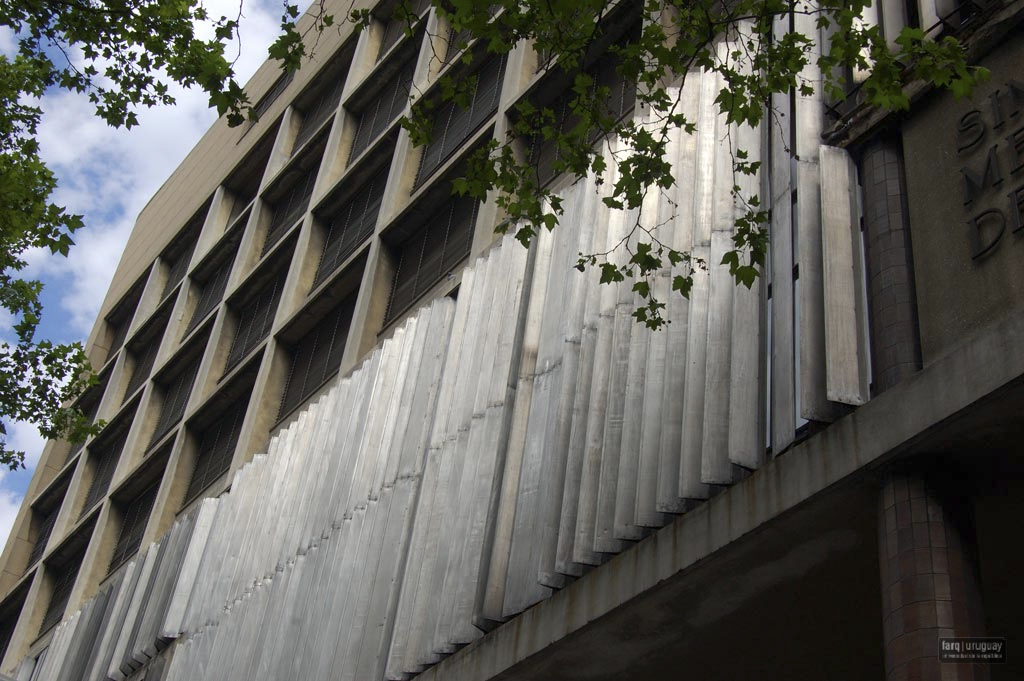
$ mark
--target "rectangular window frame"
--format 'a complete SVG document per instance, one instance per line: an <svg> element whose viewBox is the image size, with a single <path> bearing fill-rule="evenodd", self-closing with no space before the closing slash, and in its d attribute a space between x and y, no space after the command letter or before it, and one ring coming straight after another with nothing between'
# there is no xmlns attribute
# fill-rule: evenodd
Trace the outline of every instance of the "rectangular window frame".
<svg viewBox="0 0 1024 681"><path fill-rule="evenodd" d="M289 348L290 363L278 413L279 421L307 400L336 375L340 367L348 337L356 301L356 293L352 292L323 314L318 322Z"/></svg>
<svg viewBox="0 0 1024 681"><path fill-rule="evenodd" d="M421 186L495 116L498 110L507 61L507 54L492 54L485 59L465 78L476 78L474 89L467 108L460 107L453 101L442 102L434 113L430 140L422 149L413 189Z"/></svg>
<svg viewBox="0 0 1024 681"><path fill-rule="evenodd" d="M453 195L438 206L431 216L404 237L390 239L395 257L396 266L385 316L385 325L389 324L414 306L424 295L458 267L471 253L472 245L480 202L470 197Z"/></svg>
<svg viewBox="0 0 1024 681"><path fill-rule="evenodd" d="M369 177L345 200L339 203L336 208L321 207L318 212L324 216L326 234L312 288L317 288L331 277L375 232L390 170L390 158L385 164L367 173Z"/></svg>

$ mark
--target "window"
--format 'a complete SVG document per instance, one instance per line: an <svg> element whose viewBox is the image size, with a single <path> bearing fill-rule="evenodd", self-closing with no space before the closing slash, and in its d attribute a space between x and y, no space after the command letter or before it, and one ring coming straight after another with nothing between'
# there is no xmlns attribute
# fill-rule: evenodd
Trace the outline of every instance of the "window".
<svg viewBox="0 0 1024 681"><path fill-rule="evenodd" d="M272 327L277 307L287 274L287 266L281 266L268 282L263 285L255 295L237 309L238 325L229 351L225 369L225 373L236 365L267 336Z"/></svg>
<svg viewBox="0 0 1024 681"><path fill-rule="evenodd" d="M319 77L321 82L317 84L319 89L309 95L308 102L297 104L297 108L302 112L302 123L293 146L296 150L309 141L322 126L336 111L340 102L345 83L347 63L345 69L336 69Z"/></svg>
<svg viewBox="0 0 1024 681"><path fill-rule="evenodd" d="M45 551L46 545L50 537L60 509L59 501L54 507L47 511L34 510L34 514L41 519L39 527L33 547L28 559L27 568L30 568L37 563Z"/></svg>
<svg viewBox="0 0 1024 681"><path fill-rule="evenodd" d="M271 109L270 108L275 101L285 90L291 82L294 76L294 71L286 71L277 79L271 87L257 102L253 107L253 112L258 120Z"/></svg>
<svg viewBox="0 0 1024 681"><path fill-rule="evenodd" d="M376 96L357 113L359 121L350 152L348 162L350 163L356 158L400 116L407 106L413 76L414 60L409 60L401 66L396 74L380 87Z"/></svg>
<svg viewBox="0 0 1024 681"><path fill-rule="evenodd" d="M260 255L266 254L306 212L318 173L323 147L321 143L319 150L304 155L287 169L272 191L278 198L268 199L273 208L273 216Z"/></svg>
<svg viewBox="0 0 1024 681"><path fill-rule="evenodd" d="M107 358L108 362L122 346L126 338L147 278L148 270L132 287L107 316L106 321L111 334Z"/></svg>
<svg viewBox="0 0 1024 681"><path fill-rule="evenodd" d="M153 365L171 313L171 307L169 304L160 312L129 342L128 349L133 359L133 367L126 391L126 398L134 394L147 380Z"/></svg>
<svg viewBox="0 0 1024 681"><path fill-rule="evenodd" d="M176 425L183 416L202 358L202 352L198 352L174 373L166 378L160 378L159 383L162 390L163 398L155 430L150 440L149 446L154 445ZM201 349L205 344L205 339L197 345Z"/></svg>
<svg viewBox="0 0 1024 681"><path fill-rule="evenodd" d="M493 116L498 106L506 59L506 55L494 55L487 60L475 75L475 83L468 108L463 108L450 101L443 104L436 112L429 142L423 149L415 185L418 186L449 157L482 125Z"/></svg>
<svg viewBox="0 0 1024 681"><path fill-rule="evenodd" d="M332 376L336 373L340 365L355 302L355 296L350 296L327 313L319 323L297 343L292 354L292 360L279 414L279 418L285 416L312 394Z"/></svg>
<svg viewBox="0 0 1024 681"><path fill-rule="evenodd" d="M27 584L5 600L7 601L0 606L0 661L5 656L25 601Z"/></svg>
<svg viewBox="0 0 1024 681"><path fill-rule="evenodd" d="M133 410L104 429L103 433L92 442L89 448L89 459L92 465L93 475L80 516L84 517L93 507L105 497L127 439L134 414Z"/></svg>
<svg viewBox="0 0 1024 681"><path fill-rule="evenodd" d="M168 275L161 296L161 300L172 292L184 278L187 272L200 230L204 221L207 208L209 204L207 203L174 240L170 249L161 256L168 267Z"/></svg>
<svg viewBox="0 0 1024 681"><path fill-rule="evenodd" d="M237 249L237 241L241 234L240 229L219 248L217 253L203 268L206 272L197 282L202 287L199 298L188 325L185 334L191 333L218 305L221 301L226 288Z"/></svg>
<svg viewBox="0 0 1024 681"><path fill-rule="evenodd" d="M207 488L228 471L241 430L248 403L248 395L251 390L251 385L250 390L244 392L235 399L229 402L229 407L197 434L198 445L195 464L186 493L185 506L196 498Z"/></svg>
<svg viewBox="0 0 1024 681"><path fill-rule="evenodd" d="M233 198L228 224L232 226L238 223L257 194L272 151L276 136L276 130L270 130L254 146L245 158L225 180L223 184Z"/></svg>
<svg viewBox="0 0 1024 681"><path fill-rule="evenodd" d="M476 201L468 197L452 197L431 219L397 247L397 267L385 322L390 321L407 309L422 295L469 254L478 205Z"/></svg>
<svg viewBox="0 0 1024 681"><path fill-rule="evenodd" d="M378 62L405 35L407 30L418 22L420 17L430 4L430 0L402 0L397 4L386 24L377 58Z"/></svg>
<svg viewBox="0 0 1024 681"><path fill-rule="evenodd" d="M100 406L106 385L110 375L109 369L99 376L98 382L87 390L78 401L78 407L88 419L90 423L95 422ZM69 458L79 452L84 445L84 441L72 443L68 456Z"/></svg>
<svg viewBox="0 0 1024 681"><path fill-rule="evenodd" d="M77 553L58 564L48 566L53 585L49 603L40 627L40 635L59 624L63 616L78 574L84 554L84 547L77 552Z"/></svg>
<svg viewBox="0 0 1024 681"><path fill-rule="evenodd" d="M626 115L634 107L636 86L624 80L616 71L617 60L611 55L605 54L586 70L593 79L593 88L608 88L609 92L605 113L617 121ZM537 169L540 185L545 184L554 178L559 172L560 151L555 139L544 139L537 137L530 141L530 161ZM572 111L570 105L575 96L567 86L572 81L566 80L566 86L556 88L561 94L550 103L541 105L545 108L550 108L554 114L557 128L560 133L567 133L577 124L578 118ZM591 142L596 142L600 131L595 131L592 135ZM563 80L569 78L562 73Z"/></svg>
<svg viewBox="0 0 1024 681"><path fill-rule="evenodd" d="M139 549L159 487L159 480L152 483L125 506L122 511L122 521L118 537L108 571L112 572L134 555Z"/></svg>
<svg viewBox="0 0 1024 681"><path fill-rule="evenodd" d="M374 231L390 167L386 166L381 169L367 182L354 192L353 197L343 204L330 219L327 235L314 281L314 288L326 280Z"/></svg>

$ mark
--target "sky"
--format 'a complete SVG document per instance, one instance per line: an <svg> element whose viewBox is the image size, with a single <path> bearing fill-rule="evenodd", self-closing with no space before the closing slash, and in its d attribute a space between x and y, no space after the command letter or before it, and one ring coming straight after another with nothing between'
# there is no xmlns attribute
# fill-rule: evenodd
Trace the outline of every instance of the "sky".
<svg viewBox="0 0 1024 681"><path fill-rule="evenodd" d="M27 254L29 267L24 276L42 280L44 311L37 339L47 338L56 342L86 341L137 214L216 118L202 92L174 89L177 105L139 111L139 125L130 131L112 128L95 116L85 96L59 91L47 94L40 103L44 113L39 133L42 156L60 181L53 201L84 217L85 226L75 234L76 244L67 258L36 252ZM278 0L244 0L240 37L227 52L236 56L235 69L238 81L244 83L266 58L266 49L278 33L282 3ZM8 445L26 452L26 468L15 472L0 466L0 548L5 544L44 443L32 425L17 423L8 427ZM204 4L211 16L238 15L239 0L206 0ZM14 49L13 33L0 33L0 52L11 54ZM10 333L10 320L0 319L0 339Z"/></svg>

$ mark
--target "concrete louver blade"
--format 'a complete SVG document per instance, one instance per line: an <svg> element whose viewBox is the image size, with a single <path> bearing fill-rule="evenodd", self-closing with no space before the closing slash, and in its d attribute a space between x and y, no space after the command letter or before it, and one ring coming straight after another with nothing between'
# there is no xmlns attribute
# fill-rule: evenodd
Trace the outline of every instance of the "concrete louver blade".
<svg viewBox="0 0 1024 681"><path fill-rule="evenodd" d="M193 587L219 501L218 499L212 498L203 500L195 512L194 524L170 598L168 608L161 629L161 635L168 638L173 638L182 634L182 622L188 602L188 597Z"/></svg>
<svg viewBox="0 0 1024 681"><path fill-rule="evenodd" d="M607 558L607 554L621 550L625 544L611 536L599 536L598 525L602 472L605 466L604 461L605 429L609 414L610 386L613 371L612 360L616 328L619 323L617 316L617 287L613 285L599 286L596 337L594 343L593 368L582 463L572 561L588 565L599 565ZM608 209L602 211L607 227L605 248L620 241L625 235L624 219L621 211ZM613 172L604 185L613 185L615 177ZM611 154L615 151L614 140L609 143ZM618 257L613 251L612 260Z"/></svg>
<svg viewBox="0 0 1024 681"><path fill-rule="evenodd" d="M527 421L532 400L540 324L539 310L546 294L546 274L550 261L551 236L544 231L535 241L531 249L530 280L526 282L529 293L520 305L519 354L521 358L509 420L500 480L496 482L493 524L489 531L489 549L486 557L487 569L478 598L477 615L481 622L496 622L504 619L504 608L509 586L508 579L517 498L520 482ZM430 490L424 478L423 494L429 494Z"/></svg>
<svg viewBox="0 0 1024 681"><path fill-rule="evenodd" d="M566 209L567 215L571 215L572 226L560 238L561 244L554 254L552 271L560 270L561 290L561 303L549 305L556 313L552 326L554 347L547 351L560 358L560 377L552 376L552 387L556 387L554 409L549 412L544 425L546 445L543 460L540 489L540 521L534 530L538 549L537 562L533 569L539 582L547 587L560 588L567 583L566 574L557 568L559 533L562 523L563 497L569 465L570 443L581 372L581 342L586 311L588 275L578 271L576 266L580 253L594 253L595 232L599 231L595 219L596 207L594 199L596 180L592 175L573 184L567 198L571 200ZM558 297L549 298L554 304Z"/></svg>
<svg viewBox="0 0 1024 681"><path fill-rule="evenodd" d="M592 268L577 276L583 279L578 326L578 373L572 400L564 479L562 483L553 569L565 575L578 576L583 574L585 566L573 560L573 551L585 452L594 366L594 357L599 316L600 290L597 271ZM597 200L597 185L595 176L588 176L586 183L583 222L593 224L595 228L588 244L584 245L581 238L581 253L603 252L606 248L607 224L605 217L608 208Z"/></svg>

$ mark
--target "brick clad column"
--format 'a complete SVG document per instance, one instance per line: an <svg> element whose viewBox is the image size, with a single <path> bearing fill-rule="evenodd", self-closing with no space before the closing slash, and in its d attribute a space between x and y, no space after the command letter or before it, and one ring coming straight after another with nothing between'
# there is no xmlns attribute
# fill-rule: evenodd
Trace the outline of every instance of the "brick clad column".
<svg viewBox="0 0 1024 681"><path fill-rule="evenodd" d="M965 504L950 496L943 496L920 476L891 473L883 481L880 507L879 528L885 671L887 681L986 681L990 678L987 665L940 663L938 659L938 638L943 637L985 636L984 621L976 563L973 531Z"/></svg>
<svg viewBox="0 0 1024 681"><path fill-rule="evenodd" d="M915 291L910 238L905 201L906 194L901 149L898 141L881 136L864 148L861 156L860 171L864 202L863 206L870 317L874 393L882 393L921 367Z"/></svg>

